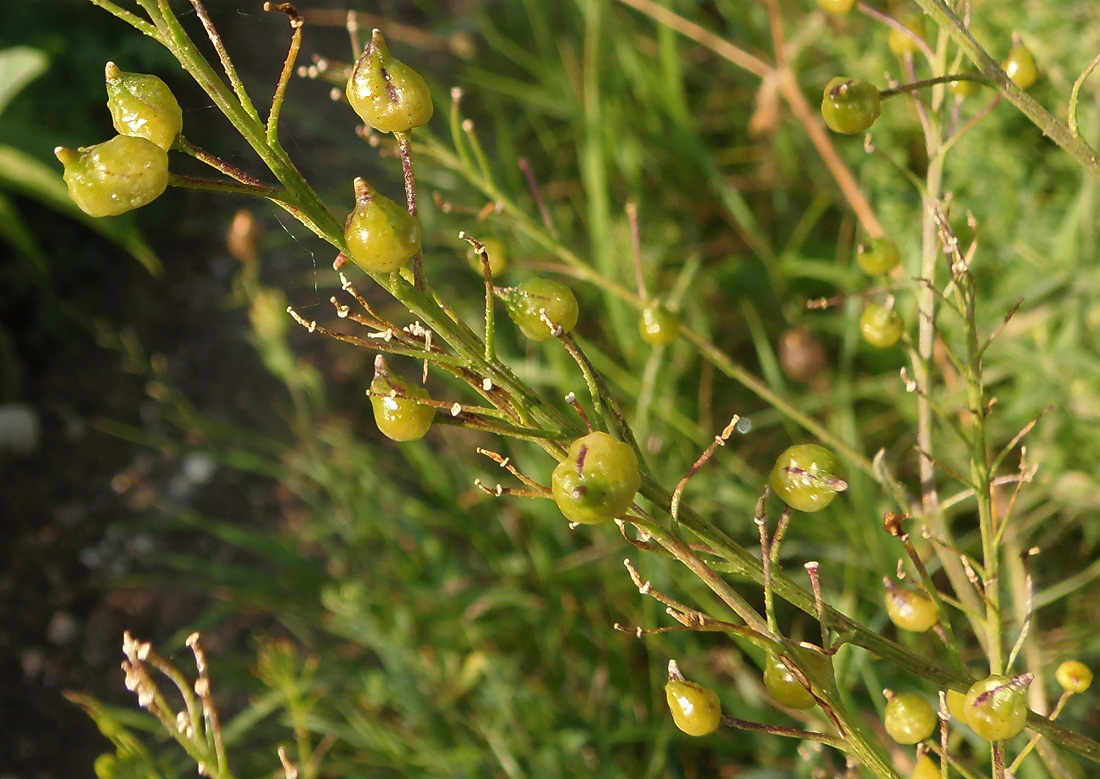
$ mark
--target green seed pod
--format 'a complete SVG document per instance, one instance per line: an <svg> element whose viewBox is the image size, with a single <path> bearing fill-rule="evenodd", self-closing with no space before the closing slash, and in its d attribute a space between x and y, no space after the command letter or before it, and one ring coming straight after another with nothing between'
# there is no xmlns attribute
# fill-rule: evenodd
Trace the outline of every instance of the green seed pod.
<svg viewBox="0 0 1100 779"><path fill-rule="evenodd" d="M1027 701L1027 689L1033 678L1030 673L1015 678L993 675L975 683L966 694L965 709L967 722L978 735L990 741L1012 738L1022 732L1026 724L1028 710Z"/></svg>
<svg viewBox="0 0 1100 779"><path fill-rule="evenodd" d="M816 700L810 692L789 669L778 656L770 651L767 655L763 679L765 687L774 700L781 705L788 708L802 710L811 708L816 704Z"/></svg>
<svg viewBox="0 0 1100 779"><path fill-rule="evenodd" d="M901 744L915 744L928 738L935 730L938 723L938 718L931 704L923 697L914 693L903 693L892 696L887 704L884 715L884 726L891 738Z"/></svg>
<svg viewBox="0 0 1100 779"><path fill-rule="evenodd" d="M860 318L860 330L865 340L874 347L882 349L891 347L898 343L904 331L904 324L900 316L893 307L872 302L867 304Z"/></svg>
<svg viewBox="0 0 1100 779"><path fill-rule="evenodd" d="M941 768L926 754L920 757L911 776L914 779L940 779L941 775Z"/></svg>
<svg viewBox="0 0 1100 779"><path fill-rule="evenodd" d="M872 84L866 81L836 77L829 82L824 90L821 108L823 118L827 126L835 132L843 134L858 134L870 128L881 114L881 104L879 90Z"/></svg>
<svg viewBox="0 0 1100 779"><path fill-rule="evenodd" d="M708 735L717 729L721 721L721 705L716 693L710 689L686 680L669 680L665 687L666 699L676 725L682 731L689 735L696 736Z"/></svg>
<svg viewBox="0 0 1100 779"><path fill-rule="evenodd" d="M593 432L572 442L566 457L555 469L552 476L552 495L557 506L570 521L585 524L595 524L611 520L627 512L642 482L636 454L630 446L603 432Z"/></svg>
<svg viewBox="0 0 1100 779"><path fill-rule="evenodd" d="M536 277L524 282L517 287L501 291L509 316L526 336L535 341L546 341L572 330L577 324L579 313L578 303L570 288L557 281Z"/></svg>
<svg viewBox="0 0 1100 779"><path fill-rule="evenodd" d="M59 146L53 151L64 167L63 177L70 197L82 211L93 217L118 215L150 203L165 191L168 181L168 159L165 150L145 138L120 135L103 143L74 150Z"/></svg>
<svg viewBox="0 0 1100 779"><path fill-rule="evenodd" d="M824 10L834 15L841 16L848 14L855 5L856 0L818 0L818 5Z"/></svg>
<svg viewBox="0 0 1100 779"><path fill-rule="evenodd" d="M916 632L925 632L939 622L938 613L933 601L923 595L899 586L889 579L884 579L886 589L885 604L890 619L896 626L904 630Z"/></svg>
<svg viewBox="0 0 1100 779"><path fill-rule="evenodd" d="M886 238L872 238L857 248L857 263L864 272L873 276L878 276L887 274L900 264L900 254L896 244Z"/></svg>
<svg viewBox="0 0 1100 779"><path fill-rule="evenodd" d="M421 250L421 227L419 219L408 212L406 208L376 192L361 177L354 180L356 205L347 220L345 227L345 239L348 255L355 263L368 272L389 273L399 269Z"/></svg>
<svg viewBox="0 0 1100 779"><path fill-rule="evenodd" d="M375 28L370 42L356 63L346 88L347 97L353 109L367 125L380 132L405 132L426 124L434 114L430 90L423 78L414 70L391 55L380 31Z"/></svg>
<svg viewBox="0 0 1100 779"><path fill-rule="evenodd" d="M115 129L122 135L146 138L167 151L171 147L182 130L183 122L182 110L166 83L154 75L122 72L113 62L108 62L105 71L108 105Z"/></svg>
<svg viewBox="0 0 1100 779"><path fill-rule="evenodd" d="M1017 43L1003 63L1002 67L1011 80L1022 89L1027 89L1038 81L1039 73L1038 68L1030 50L1021 43Z"/></svg>
<svg viewBox="0 0 1100 779"><path fill-rule="evenodd" d="M949 81L948 88L951 94L957 98L962 99L973 96L979 93L981 88L981 83L976 81L968 80Z"/></svg>
<svg viewBox="0 0 1100 779"><path fill-rule="evenodd" d="M947 690L946 697L948 710L952 717L962 724L967 724L966 704L966 694L955 690Z"/></svg>
<svg viewBox="0 0 1100 779"><path fill-rule="evenodd" d="M654 302L643 310L639 322L641 337L646 341L654 345L667 345L673 343L678 337L680 330L680 322L678 316L674 313Z"/></svg>
<svg viewBox="0 0 1100 779"><path fill-rule="evenodd" d="M846 490L848 486L844 479L844 470L836 455L824 447L814 444L800 444L789 447L776 460L770 478L771 487L781 499L794 509L808 513L822 510L831 503L838 492Z"/></svg>
<svg viewBox="0 0 1100 779"><path fill-rule="evenodd" d="M921 51L919 43L911 36L903 32L898 28L891 26L888 36L888 47L896 55L901 58L908 54L915 55ZM900 20L901 24L923 40L925 33L923 17L918 15L909 15Z"/></svg>
<svg viewBox="0 0 1100 779"><path fill-rule="evenodd" d="M371 402L376 423L380 432L392 440L401 442L418 440L424 437L431 427L435 417L435 411L433 407L417 403L414 399L430 399L429 393L422 387L407 382L389 371L382 356L378 355L375 360L375 375L370 387Z"/></svg>
<svg viewBox="0 0 1100 779"><path fill-rule="evenodd" d="M1073 660L1062 663L1056 670L1056 679L1065 692L1079 694L1088 690L1091 686L1093 679L1093 672L1082 662Z"/></svg>

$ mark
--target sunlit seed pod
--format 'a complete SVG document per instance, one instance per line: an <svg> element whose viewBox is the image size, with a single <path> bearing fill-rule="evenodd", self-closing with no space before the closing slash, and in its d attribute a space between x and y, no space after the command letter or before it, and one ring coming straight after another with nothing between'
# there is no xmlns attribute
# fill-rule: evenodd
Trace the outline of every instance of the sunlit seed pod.
<svg viewBox="0 0 1100 779"><path fill-rule="evenodd" d="M900 264L900 253L895 243L885 238L871 238L857 248L857 263L864 272L873 276L879 276L887 274Z"/></svg>
<svg viewBox="0 0 1100 779"><path fill-rule="evenodd" d="M552 493L554 501L565 517L574 523L593 524L609 521L626 513L631 507L634 497L641 485L641 477L636 454L630 446L605 433L597 431L575 440L570 447L566 456L555 469L552 476Z"/></svg>
<svg viewBox="0 0 1100 779"><path fill-rule="evenodd" d="M357 203L346 221L344 233L348 256L365 271L377 273L389 273L399 269L421 250L421 227L419 219L408 212L405 207L373 190L364 179L357 178L354 183Z"/></svg>
<svg viewBox="0 0 1100 779"><path fill-rule="evenodd" d="M867 81L837 77L829 81L824 90L821 106L822 116L827 126L835 132L849 135L861 133L869 129L881 114L881 101L878 88Z"/></svg>
<svg viewBox="0 0 1100 779"><path fill-rule="evenodd" d="M951 94L960 99L971 97L979 93L981 88L980 82L969 80L956 80L949 82L948 87Z"/></svg>
<svg viewBox="0 0 1100 779"><path fill-rule="evenodd" d="M168 159L165 150L145 138L120 135L112 139L96 145L75 150L59 147L55 149L55 154L64 166L64 178L70 198L87 214L94 217L117 215L143 206L153 201L165 191L168 181Z"/></svg>
<svg viewBox="0 0 1100 779"><path fill-rule="evenodd" d="M794 509L805 512L814 512L823 509L833 501L837 493L847 489L844 470L838 458L830 450L815 444L800 444L788 448L777 458L770 477L771 487L780 498Z"/></svg>
<svg viewBox="0 0 1100 779"><path fill-rule="evenodd" d="M1031 680L1031 674L1013 678L999 675L992 675L974 684L967 693L965 703L966 721L979 736L991 741L1004 740L1018 735L1026 725L1028 709L1027 702L1027 688Z"/></svg>
<svg viewBox="0 0 1100 779"><path fill-rule="evenodd" d="M842 16L848 14L856 4L856 0L817 0L819 7L831 14Z"/></svg>
<svg viewBox="0 0 1100 779"><path fill-rule="evenodd" d="M1090 668L1080 661L1073 660L1064 662L1056 669L1056 679L1064 691L1075 694L1083 693L1090 688L1093 680L1093 673Z"/></svg>
<svg viewBox="0 0 1100 779"><path fill-rule="evenodd" d="M715 732L721 721L721 706L717 694L712 690L696 683L685 680L669 680L665 687L666 700L676 726L685 733L692 736L703 736Z"/></svg>
<svg viewBox="0 0 1100 779"><path fill-rule="evenodd" d="M1002 68L1013 82L1021 89L1027 89L1038 81L1039 73L1034 57L1029 49L1021 43L1017 43L1002 64Z"/></svg>
<svg viewBox="0 0 1100 779"><path fill-rule="evenodd" d="M536 277L528 280L516 287L502 292L507 312L512 320L529 339L542 342L569 332L576 326L579 315L579 307L575 296L568 286L554 280Z"/></svg>
<svg viewBox="0 0 1100 779"><path fill-rule="evenodd" d="M767 655L763 679L765 687L773 699L781 705L788 708L801 710L811 708L816 704L816 700L810 692L788 668L778 656L770 652Z"/></svg>
<svg viewBox="0 0 1100 779"><path fill-rule="evenodd" d="M904 588L887 579L886 586L885 602L888 614L892 622L901 629L914 632L925 632L939 622L938 613L932 600L921 594Z"/></svg>
<svg viewBox="0 0 1100 779"><path fill-rule="evenodd" d="M178 102L165 82L155 75L123 72L112 62L108 62L105 71L108 105L115 129L122 135L145 138L166 151L172 147L183 128L183 114Z"/></svg>
<svg viewBox="0 0 1100 779"><path fill-rule="evenodd" d="M639 328L642 339L653 345L667 345L672 343L678 338L680 330L680 321L677 315L656 302L643 309L639 322Z"/></svg>
<svg viewBox="0 0 1100 779"><path fill-rule="evenodd" d="M871 302L865 306L860 318L860 330L864 340L872 346L881 349L890 348L899 342L904 332L904 323L894 307Z"/></svg>
<svg viewBox="0 0 1100 779"><path fill-rule="evenodd" d="M375 375L370 386L371 402L377 427L385 436L395 441L402 442L418 440L424 437L430 429L435 419L435 408L415 402L419 400L431 400L428 391L422 387L410 383L392 373L388 368L383 358L380 354L375 361Z"/></svg>
<svg viewBox="0 0 1100 779"><path fill-rule="evenodd" d="M420 74L392 56L380 31L375 29L366 48L355 64L346 88L349 103L365 124L380 132L405 132L424 125L431 119L434 111L430 89Z"/></svg>
<svg viewBox="0 0 1100 779"><path fill-rule="evenodd" d="M892 696L887 704L884 715L884 726L888 733L897 743L910 745L918 743L930 737L938 725L938 718L931 704L923 697L914 693L903 693Z"/></svg>
<svg viewBox="0 0 1100 779"><path fill-rule="evenodd" d="M963 724L967 724L966 713L966 694L955 690L947 690L946 695L947 705L949 712L954 719Z"/></svg>
<svg viewBox="0 0 1100 779"><path fill-rule="evenodd" d="M920 52L921 48L919 43L910 35L895 27L891 26L888 37L888 47L895 55L902 58L906 55L914 55ZM916 15L909 15L899 20L902 25L920 38L924 38L924 26L923 17Z"/></svg>
<svg viewBox="0 0 1100 779"><path fill-rule="evenodd" d="M941 779L941 768L926 753L919 758L912 774L912 779Z"/></svg>

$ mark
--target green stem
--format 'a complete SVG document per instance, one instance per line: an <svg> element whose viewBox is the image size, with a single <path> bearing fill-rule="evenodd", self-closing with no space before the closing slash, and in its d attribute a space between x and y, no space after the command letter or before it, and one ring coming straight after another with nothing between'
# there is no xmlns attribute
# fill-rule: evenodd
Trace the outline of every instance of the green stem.
<svg viewBox="0 0 1100 779"><path fill-rule="evenodd" d="M1080 130L1078 120L1078 110L1079 94L1084 82L1097 66L1100 65L1100 54L1098 54L1086 67L1075 81L1071 90L1069 101L1067 120L1070 133L1075 138L1080 138Z"/></svg>
<svg viewBox="0 0 1100 779"><path fill-rule="evenodd" d="M881 99L885 100L895 96L920 90L932 86L959 81L973 81L986 84L991 83L988 78L980 74L963 73L959 74L944 75L909 83L878 92Z"/></svg>
<svg viewBox="0 0 1100 779"><path fill-rule="evenodd" d="M971 478L977 501L983 558L986 617L985 622L986 648L991 674L1003 673L1002 621L1000 608L999 555L998 535L993 510L991 476L989 468L984 420L987 412L980 357L980 343L977 331L973 282L968 274L957 280L960 295L964 298L965 314L963 321L967 360L966 373L968 406L971 417L971 437L970 446Z"/></svg>
<svg viewBox="0 0 1100 779"><path fill-rule="evenodd" d="M1042 132L1075 158L1091 175L1100 179L1100 155L1091 147L1023 90L1019 88L973 36L963 22L943 0L915 0L925 13L931 16L934 22L946 31L967 56L998 90L1036 125Z"/></svg>

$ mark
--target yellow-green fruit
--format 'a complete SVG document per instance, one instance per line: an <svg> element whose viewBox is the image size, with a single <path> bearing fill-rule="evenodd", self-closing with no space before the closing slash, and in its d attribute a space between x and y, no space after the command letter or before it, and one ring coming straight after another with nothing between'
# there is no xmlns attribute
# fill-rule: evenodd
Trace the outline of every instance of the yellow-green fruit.
<svg viewBox="0 0 1100 779"><path fill-rule="evenodd" d="M828 12L837 15L844 15L850 12L855 5L856 0L818 0L819 7Z"/></svg>
<svg viewBox="0 0 1100 779"><path fill-rule="evenodd" d="M93 770L97 779L116 779L119 775L119 763L115 755L111 754L102 754L95 759L93 766Z"/></svg>
<svg viewBox="0 0 1100 779"><path fill-rule="evenodd" d="M103 143L74 150L63 147L55 148L55 154L65 167L63 176L70 197L84 212L93 217L117 215L143 206L156 199L165 191L168 181L168 159L165 150L145 138L120 135Z"/></svg>
<svg viewBox="0 0 1100 779"><path fill-rule="evenodd" d="M888 45L891 51L900 58L906 55L914 55L920 51L920 45L912 36L892 26L888 36ZM905 17L899 21L903 26L920 38L924 38L924 25L922 17L914 15Z"/></svg>
<svg viewBox="0 0 1100 779"><path fill-rule="evenodd" d="M430 90L423 78L414 70L391 55L380 31L375 28L370 42L356 63L346 88L347 98L353 109L367 125L381 132L405 132L426 124L431 118L434 110Z"/></svg>
<svg viewBox="0 0 1100 779"><path fill-rule="evenodd" d="M991 741L1011 738L1021 733L1026 724L1028 708L1026 691L1032 677L1028 674L1014 679L1004 676L992 675L974 684L967 693L965 703L966 721L979 736Z"/></svg>
<svg viewBox="0 0 1100 779"><path fill-rule="evenodd" d="M870 128L881 114L881 99L878 89L872 84L866 81L841 77L836 77L829 81L824 90L821 107L822 116L827 126L835 132L843 134L858 134Z"/></svg>
<svg viewBox="0 0 1100 779"><path fill-rule="evenodd" d="M950 715L963 724L967 724L966 711L966 694L955 690L948 690L946 694L947 704Z"/></svg>
<svg viewBox="0 0 1100 779"><path fill-rule="evenodd" d="M1002 67L1011 80L1022 89L1026 89L1035 84L1039 76L1039 72L1033 56L1029 49L1021 43L1017 43L1012 50L1006 60L1002 63Z"/></svg>
<svg viewBox="0 0 1100 779"><path fill-rule="evenodd" d="M922 696L912 693L901 693L888 700L884 715L884 726L890 736L897 742L903 744L916 744L932 735L938 723L938 718L931 704Z"/></svg>
<svg viewBox="0 0 1100 779"><path fill-rule="evenodd" d="M405 207L371 189L363 179L357 178L354 183L356 195L356 205L347 220L345 227L345 239L348 255L355 263L368 272L389 273L399 269L421 250L421 227L419 219L409 213Z"/></svg>
<svg viewBox="0 0 1100 779"><path fill-rule="evenodd" d="M950 81L948 87L951 94L961 99L973 96L979 93L981 85L980 82L969 80Z"/></svg>
<svg viewBox="0 0 1100 779"><path fill-rule="evenodd" d="M1093 680L1093 672L1084 664L1079 661L1068 661L1061 664L1056 670L1056 679L1064 691L1075 694L1083 693L1089 689Z"/></svg>
<svg viewBox="0 0 1100 779"><path fill-rule="evenodd" d="M154 75L123 72L112 62L108 62L105 71L108 105L115 129L122 135L146 138L166 151L171 147L182 130L183 122L182 110L166 83Z"/></svg>
<svg viewBox="0 0 1100 779"><path fill-rule="evenodd" d="M684 680L671 680L665 685L666 699L675 723L680 730L692 736L703 736L714 732L719 726L721 719L721 705L715 692L696 683Z"/></svg>
<svg viewBox="0 0 1100 779"><path fill-rule="evenodd" d="M904 324L900 316L892 306L887 306L875 303L868 303L863 312L860 319L860 330L865 340L874 347L883 349L891 347L898 343L904 331Z"/></svg>
<svg viewBox="0 0 1100 779"><path fill-rule="evenodd" d="M885 275L891 271L900 264L900 253L896 245L890 240L883 238L872 238L857 248L857 262L862 270L869 275Z"/></svg>
<svg viewBox="0 0 1100 779"><path fill-rule="evenodd" d="M435 417L435 408L417 403L416 399L429 400L430 396L425 388L412 384L389 372L380 354L375 360L375 376L370 386L371 402L377 427L388 438L400 442L418 440L424 437L431 427Z"/></svg>
<svg viewBox="0 0 1100 779"><path fill-rule="evenodd" d="M489 263L491 274L495 277L504 272L508 266L509 255L506 244L500 238L485 238L483 244ZM467 249L466 257L470 265L478 274L482 274L482 265L479 253L472 246Z"/></svg>
<svg viewBox="0 0 1100 779"><path fill-rule="evenodd" d="M572 442L565 459L555 468L552 477L552 495L557 506L570 521L585 524L594 524L612 520L628 511L641 484L641 478L636 454L630 446L603 432L594 432Z"/></svg>
<svg viewBox="0 0 1100 779"><path fill-rule="evenodd" d="M816 701L812 695L776 654L768 652L763 678L765 687L774 700L781 705L788 708L801 710L813 707Z"/></svg>
<svg viewBox="0 0 1100 779"><path fill-rule="evenodd" d="M639 322L641 337L646 341L654 345L667 345L673 343L678 337L680 330L680 323L677 315L655 303L643 309Z"/></svg>
<svg viewBox="0 0 1100 779"><path fill-rule="evenodd" d="M770 477L770 483L777 496L794 509L808 513L822 510L830 504L838 493L847 489L843 467L836 455L824 447L814 444L798 444L785 449L775 462Z"/></svg>
<svg viewBox="0 0 1100 779"><path fill-rule="evenodd" d="M938 614L934 603L928 598L918 593L901 587L886 579L887 590L885 600L888 614L892 622L901 629L916 632L924 632L938 623Z"/></svg>
<svg viewBox="0 0 1100 779"><path fill-rule="evenodd" d="M535 341L547 341L562 334L570 332L576 325L579 317L579 308L576 298L569 287L559 282L543 278L534 278L502 293L509 316L526 336Z"/></svg>
<svg viewBox="0 0 1100 779"><path fill-rule="evenodd" d="M912 779L940 779L942 775L940 768L928 755L922 755L918 760L916 765L912 774Z"/></svg>

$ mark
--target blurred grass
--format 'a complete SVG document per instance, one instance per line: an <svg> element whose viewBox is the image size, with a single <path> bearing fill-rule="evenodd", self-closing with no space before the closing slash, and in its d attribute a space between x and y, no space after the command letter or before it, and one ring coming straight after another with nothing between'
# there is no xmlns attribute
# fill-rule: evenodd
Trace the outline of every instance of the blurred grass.
<svg viewBox="0 0 1100 779"><path fill-rule="evenodd" d="M620 563L628 555L655 586L710 613L722 613L709 590L664 558L637 555L610 529L569 531L550 502L491 500L472 488L472 480L505 481L506 474L472 454L475 446L495 448L544 484L553 463L532 450L445 427L423 443L399 446L381 440L364 420L368 356L282 330L258 336L258 347L284 356L268 363L292 387L305 368L285 355L320 349L327 382L283 402L292 444L205 430L208 449L227 462L265 464L289 492L283 515L257 525L166 509L160 531L197 527L234 551L227 560L162 554L156 569L274 621L249 638L261 655L289 636L298 664L313 662L301 699L282 698L283 711L240 695L262 695L244 657L214 657L214 678L250 725L230 729L239 776L268 775L296 711L315 745L329 735L322 776L808 777L829 758L802 758L790 743L735 732L693 741L672 729L661 691L667 658L676 657L691 678L717 687L728 714L792 726L800 721L769 706L758 681L759 652L708 634L669 633L640 640L611 630L613 622L654 627L670 622L652 600L640 598ZM549 202L559 243L626 288L634 288L626 201L639 204L647 283L652 294L676 294L683 319L861 452L880 450L915 492L915 404L896 377L904 355L870 351L854 328L862 280L852 264L853 222L802 130L782 111L756 135L748 132L759 80L611 0L473 3L468 16L424 0L409 14L444 34L473 34L478 53L467 62L433 56L440 91L459 84L499 189L533 215L537 212L517 160L529 160ZM1021 494L1015 542L1043 549L1033 564L1040 610L1032 629L1045 668L1068 656L1100 662L1096 511L1100 506L1100 376L1096 185L1006 104L956 147L946 177L958 215L972 210L979 224L980 327L989 333L1022 295L1022 310L985 357L986 379L997 400L990 437L996 449L1045 408L1047 414L1026 443L1039 473ZM613 290L577 283L583 314L579 331L597 366L634 413L648 381L645 440L653 473L671 487L733 412L753 422L691 482L686 499L750 549L756 542L751 510L775 453L802 434L744 388L721 379L682 341L657 354L637 336L634 312ZM799 517L784 548L784 565L820 560L829 601L861 620L886 631L879 590L902 551L880 528L889 500L870 479L853 472L850 495L819 515ZM455 171L421 160L423 191L437 192L455 209L424 208L429 277L472 323L484 304L455 239L459 229L505 237L517 262L507 283L555 260L505 215L474 221L484 197ZM975 9L975 27L982 40L1004 40L1019 28L1043 65L1037 98L1054 107L1100 43L1089 2L1031 2ZM863 16L829 20L803 2L785 4L791 34L812 40L797 59L800 81L811 100L831 75L897 73L880 26ZM920 199L896 170L864 154L859 138L836 140L914 272L919 264ZM333 106L331 123L309 128L332 146L309 160L346 202L347 161L388 172L387 190L399 192L398 170L354 139L347 109ZM583 386L577 369L564 355L533 347L502 327L500 351L552 403ZM760 4L667 2L667 6L752 50L769 50L768 24ZM881 708L880 689L913 684L903 673L846 648L838 657L838 682L859 709ZM783 376L774 347L782 331L803 324L818 335L831 358L824 374L808 387ZM891 101L874 132L877 147L904 166L910 164L916 119L904 101ZM292 305L315 301L327 277L307 269L300 278L277 281ZM1086 733L1099 730L1094 693L1070 706L1064 720ZM955 468L965 467L965 450L941 430L935 456ZM795 637L814 638L811 620L782 608L779 622ZM962 500L953 511L961 544L972 545L972 506ZM805 300L839 293L853 296L826 311L806 311ZM949 408L963 407L948 368L940 400ZM204 424L179 398L181 434ZM1097 137L1096 84L1082 124ZM939 652L933 638L903 638L922 652ZM941 332L957 341L960 324L944 313ZM398 43L398 57L417 63L416 47ZM274 235L264 251L286 251L287 236ZM901 293L901 311L915 328L911 297ZM445 138L446 101L431 128ZM267 674L276 698L290 677ZM1020 776L1046 776L1031 760ZM944 497L962 488L943 477Z"/></svg>

